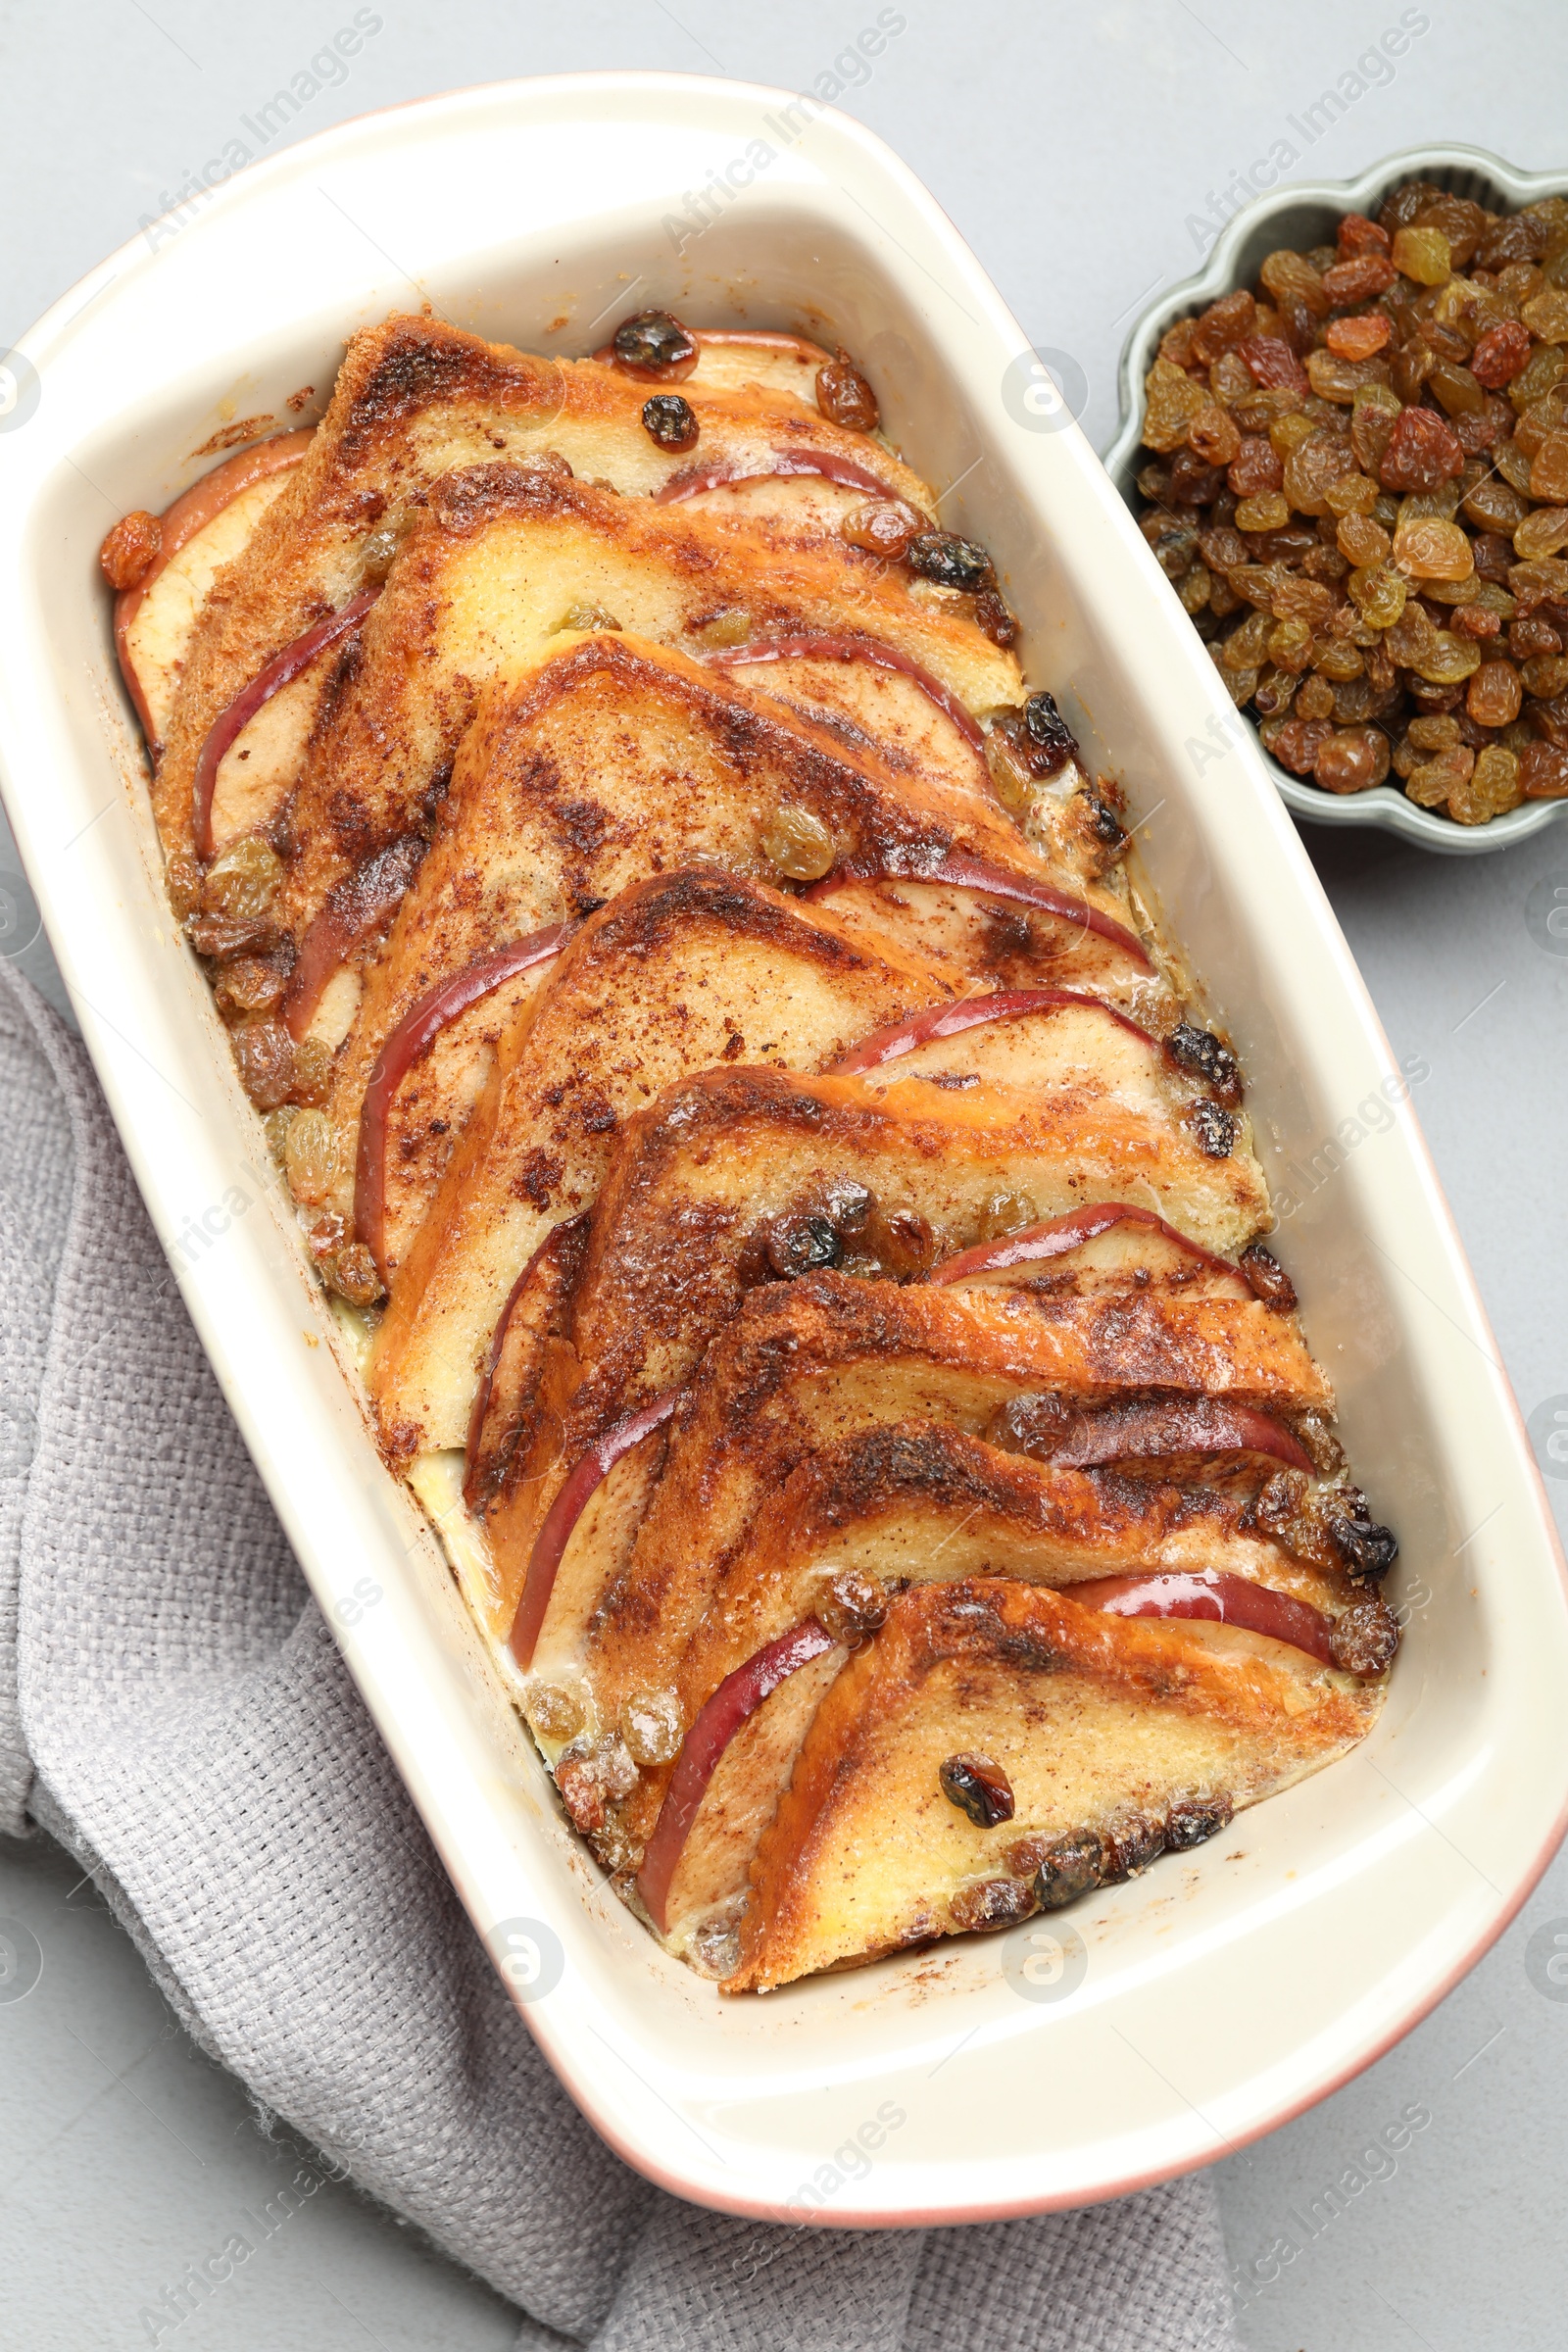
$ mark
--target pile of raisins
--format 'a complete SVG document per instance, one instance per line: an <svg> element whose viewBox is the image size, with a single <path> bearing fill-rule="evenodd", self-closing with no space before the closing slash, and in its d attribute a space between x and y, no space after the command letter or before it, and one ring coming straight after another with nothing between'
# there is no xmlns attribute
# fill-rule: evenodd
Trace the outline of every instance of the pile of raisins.
<svg viewBox="0 0 1568 2352"><path fill-rule="evenodd" d="M1531 800L1568 797L1568 198L1555 197L1501 217L1418 179L1396 188L1373 220L1352 213L1340 221L1336 245L1270 253L1254 289L1234 292L1167 330L1147 380L1141 527L1212 655L1234 703L1255 716L1265 749L1288 769L1332 793L1353 793L1397 777L1412 802L1477 825Z"/></svg>

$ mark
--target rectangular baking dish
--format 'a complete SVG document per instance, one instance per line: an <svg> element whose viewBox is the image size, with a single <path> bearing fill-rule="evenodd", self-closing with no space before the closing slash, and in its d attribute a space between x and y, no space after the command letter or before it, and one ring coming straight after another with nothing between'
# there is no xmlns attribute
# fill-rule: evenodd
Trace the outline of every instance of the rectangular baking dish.
<svg viewBox="0 0 1568 2352"><path fill-rule="evenodd" d="M352 122L250 171L198 211L111 257L29 333L0 442L0 768L17 836L114 1114L206 1346L322 1607L455 1883L547 2056L596 2128L642 2172L701 2204L843 2226L953 2222L1090 2202L1213 2160L1316 2100L1404 2034L1481 1954L1529 1892L1564 1826L1568 1635L1562 1564L1519 1417L1391 1054L1327 904L1253 747L1112 487L971 255L910 172L852 121L773 90L660 75L512 82ZM1150 884L1239 1046L1312 1344L1337 1383L1351 1458L1404 1544L1392 1589L1409 1623L1385 1714L1363 1749L1239 1820L1229 1835L1078 1907L1044 1945L1041 1923L733 2003L661 1954L607 1889L568 1831L425 1522L379 1462L200 974L166 907L140 759L114 666L96 546L120 512L163 505L212 461L193 454L234 420L319 410L348 330L425 299L462 325L534 349L587 351L630 309L668 303L695 323L782 324L854 349L875 380L893 435L944 493L941 520L987 542L1023 621L1027 675L1058 692L1095 760L1125 781Z"/></svg>

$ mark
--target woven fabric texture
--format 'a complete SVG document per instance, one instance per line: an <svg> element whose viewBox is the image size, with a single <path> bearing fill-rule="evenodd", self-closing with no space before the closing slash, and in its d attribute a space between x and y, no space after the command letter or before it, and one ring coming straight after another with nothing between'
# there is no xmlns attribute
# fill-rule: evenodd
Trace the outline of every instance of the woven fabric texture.
<svg viewBox="0 0 1568 2352"><path fill-rule="evenodd" d="M0 1237L7 1306L0 1347L0 1830L41 1823L89 1868L185 2028L270 2110L519 2308L518 2350L583 2343L607 2352L1216 2352L1233 2342L1214 2195L1202 2177L1075 2214L966 2229L876 2233L773 2228L701 2212L650 2187L596 2139L542 2060L482 1952L319 1616L196 1339L81 1048L27 983L0 963Z"/></svg>

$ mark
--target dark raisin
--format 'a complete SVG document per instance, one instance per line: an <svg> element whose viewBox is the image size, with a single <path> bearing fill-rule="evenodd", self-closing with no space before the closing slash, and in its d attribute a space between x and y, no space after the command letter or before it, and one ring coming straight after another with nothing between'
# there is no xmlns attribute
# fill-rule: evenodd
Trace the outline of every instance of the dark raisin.
<svg viewBox="0 0 1568 2352"><path fill-rule="evenodd" d="M976 624L991 641L1004 651L1010 648L1017 638L1019 631L1017 620L999 592L993 587L985 587L975 596L974 616Z"/></svg>
<svg viewBox="0 0 1568 2352"><path fill-rule="evenodd" d="M842 347L834 360L823 364L815 377L815 396L819 413L830 421L844 428L870 432L879 421L878 404L872 387Z"/></svg>
<svg viewBox="0 0 1568 2352"><path fill-rule="evenodd" d="M1240 1254L1239 1267L1256 1298L1281 1311L1293 1310L1298 1302L1294 1286L1289 1276L1269 1250L1260 1243L1254 1243Z"/></svg>
<svg viewBox="0 0 1568 2352"><path fill-rule="evenodd" d="M186 936L198 954L218 959L224 959L242 955L266 955L279 947L279 928L271 913L235 917L202 911L188 917L185 924Z"/></svg>
<svg viewBox="0 0 1568 2352"><path fill-rule="evenodd" d="M1372 1596L1352 1604L1336 1619L1331 1629L1330 1643L1336 1664L1343 1670L1366 1678L1382 1674L1391 1664L1398 1646L1400 1636L1396 1619L1381 1596Z"/></svg>
<svg viewBox="0 0 1568 2352"><path fill-rule="evenodd" d="M1398 1554L1397 1539L1390 1528L1358 1514L1354 1517L1331 1516L1328 1521L1328 1531L1349 1576L1356 1582L1377 1582L1386 1574Z"/></svg>
<svg viewBox="0 0 1568 2352"><path fill-rule="evenodd" d="M295 1075L295 1052L290 1034L280 1022L267 1018L242 1021L230 1033L241 1081L250 1100L262 1110L278 1109L292 1095Z"/></svg>
<svg viewBox="0 0 1568 2352"><path fill-rule="evenodd" d="M1101 1884L1103 1853L1101 1839L1090 1833L1078 1833L1058 1839L1040 1857L1033 1888L1040 1907L1046 1910L1059 1909Z"/></svg>
<svg viewBox="0 0 1568 2352"><path fill-rule="evenodd" d="M653 395L645 404L641 413L644 426L654 441L662 449L677 453L687 451L695 446L699 437L699 425L695 413L684 397L674 392Z"/></svg>
<svg viewBox="0 0 1568 2352"><path fill-rule="evenodd" d="M1116 813L1101 796L1092 790L1085 788L1078 796L1084 805L1097 837L1108 848L1119 851L1124 845L1128 836Z"/></svg>
<svg viewBox="0 0 1568 2352"><path fill-rule="evenodd" d="M832 1221L817 1213L776 1218L766 1229L762 1251L772 1272L780 1279L791 1280L835 1264L839 1254L839 1238Z"/></svg>
<svg viewBox="0 0 1568 2352"><path fill-rule="evenodd" d="M884 1211L874 1204L864 1221L862 1238L857 1248L872 1260L879 1273L892 1281L903 1282L923 1278L935 1260L935 1238L930 1223L916 1212L905 1210Z"/></svg>
<svg viewBox="0 0 1568 2352"><path fill-rule="evenodd" d="M1148 1816L1138 1815L1118 1824L1104 1835L1102 1884L1112 1884L1142 1873L1163 1850L1165 1841L1163 1825Z"/></svg>
<svg viewBox="0 0 1568 2352"><path fill-rule="evenodd" d="M875 1205L875 1197L869 1188L854 1180L846 1180L833 1193L831 1203L832 1220L840 1234L857 1234L863 1230Z"/></svg>
<svg viewBox="0 0 1568 2352"><path fill-rule="evenodd" d="M1190 1124L1204 1154L1212 1158L1228 1157L1234 1148L1237 1124L1231 1114L1212 1102L1200 1100L1193 1107L1189 1116Z"/></svg>
<svg viewBox="0 0 1568 2352"><path fill-rule="evenodd" d="M954 1926L960 1931L987 1933L1004 1929L1029 1916L1035 1908L1035 1897L1029 1883L1005 1878L971 1884L957 1890L950 1901L950 1913Z"/></svg>
<svg viewBox="0 0 1568 2352"><path fill-rule="evenodd" d="M688 374L697 361L697 344L689 331L672 314L651 309L626 318L616 329L612 343L616 359L630 368L645 374L663 373L677 368Z"/></svg>
<svg viewBox="0 0 1568 2352"><path fill-rule="evenodd" d="M1023 729L1035 756L1035 772L1048 774L1079 756L1079 744L1060 712L1054 698L1050 692L1042 690L1030 695L1023 708ZM1042 757L1049 764L1041 765Z"/></svg>
<svg viewBox="0 0 1568 2352"><path fill-rule="evenodd" d="M1213 1837L1228 1826L1234 1815L1234 1804L1229 1794L1222 1792L1210 1798L1186 1800L1172 1806L1167 1816L1164 1832L1164 1843L1167 1850L1176 1852L1188 1850Z"/></svg>
<svg viewBox="0 0 1568 2352"><path fill-rule="evenodd" d="M987 553L974 543L944 531L922 532L911 541L906 558L910 569L919 576L938 585L967 592L977 591L991 583L992 567Z"/></svg>
<svg viewBox="0 0 1568 2352"><path fill-rule="evenodd" d="M1049 1459L1062 1446L1077 1416L1061 1396L1049 1393L1014 1396L996 1409L987 1428L988 1441L1004 1450L1023 1453L1038 1459Z"/></svg>
<svg viewBox="0 0 1568 2352"><path fill-rule="evenodd" d="M1014 1796L1006 1776L991 1758L976 1753L960 1752L948 1757L939 1767L938 1779L944 1796L977 1826L989 1829L1013 1818Z"/></svg>
<svg viewBox="0 0 1568 2352"><path fill-rule="evenodd" d="M1213 1032L1183 1020L1163 1041L1166 1056L1176 1065L1206 1078L1223 1102L1233 1105L1241 1100L1239 1066L1233 1053Z"/></svg>
<svg viewBox="0 0 1568 2352"><path fill-rule="evenodd" d="M877 1579L853 1568L843 1568L824 1579L812 1598L812 1614L831 1637L854 1647L873 1634L885 1620L888 1602L886 1591Z"/></svg>

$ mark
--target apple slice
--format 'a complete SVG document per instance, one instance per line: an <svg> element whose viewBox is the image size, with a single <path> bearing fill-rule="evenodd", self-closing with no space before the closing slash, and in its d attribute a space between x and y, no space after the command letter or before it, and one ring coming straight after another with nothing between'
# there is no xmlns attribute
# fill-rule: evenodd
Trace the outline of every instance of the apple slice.
<svg viewBox="0 0 1568 2352"><path fill-rule="evenodd" d="M654 495L656 505L674 505L718 488L738 487L753 481L811 475L869 497L902 504L884 477L857 460L831 450L776 448L760 460L728 459L690 466L675 474Z"/></svg>
<svg viewBox="0 0 1568 2352"><path fill-rule="evenodd" d="M205 860L213 857L213 799L219 768L226 753L257 713L281 690L299 676L323 651L354 631L381 593L378 586L362 590L338 611L324 617L282 650L220 714L207 735L197 761L193 783L193 832L197 856Z"/></svg>
<svg viewBox="0 0 1568 2352"><path fill-rule="evenodd" d="M1046 1456L1054 1468L1092 1469L1114 1463L1135 1470L1142 1463L1163 1464L1189 1462L1199 1465L1224 1457L1238 1457L1265 1475L1284 1467L1314 1475L1314 1463L1292 1433L1280 1422L1251 1408L1202 1397L1172 1402L1123 1404L1074 1416Z"/></svg>
<svg viewBox="0 0 1568 2352"><path fill-rule="evenodd" d="M1211 1571L1120 1576L1073 1585L1070 1598L1079 1605L1123 1617L1207 1620L1231 1625L1287 1643L1331 1667L1336 1665L1329 1621L1319 1610L1286 1593L1223 1572Z"/></svg>
<svg viewBox="0 0 1568 2352"><path fill-rule="evenodd" d="M644 368L622 358L612 341L596 350L592 359L638 382L670 386L698 376L700 390L723 392L748 388L786 393L814 410L816 373L832 355L806 338L777 330L685 329L694 351L687 357L662 368Z"/></svg>
<svg viewBox="0 0 1568 2352"><path fill-rule="evenodd" d="M1170 1844L1181 1850L1199 1835L1348 1749L1370 1728L1380 1688L1321 1673L1291 1649L1238 1654L1194 1626L1131 1621L1045 1589L994 1578L917 1588L891 1600L884 1628L846 1662L818 1706L753 1862L737 1965L724 1991L759 1990L943 1934L1005 1926L1035 1909L1043 1863L1067 1837L1091 1840L1089 1885L1131 1877ZM963 1751L985 1753L1006 1777L1015 1803L1011 1822L986 1830L945 1795L941 1766Z"/></svg>
<svg viewBox="0 0 1568 2352"><path fill-rule="evenodd" d="M710 653L705 658L710 666L739 667L796 660L863 662L906 675L955 725L985 761L984 733L958 696L911 657L887 644L840 631L798 631L762 638L741 647Z"/></svg>
<svg viewBox="0 0 1568 2352"><path fill-rule="evenodd" d="M445 1027L517 974L557 956L567 926L562 921L489 953L436 985L411 1007L387 1038L371 1069L361 1111L356 1168L355 1227L385 1280L384 1250L386 1116L398 1088L412 1067L428 1054Z"/></svg>
<svg viewBox="0 0 1568 2352"><path fill-rule="evenodd" d="M1058 1257L1078 1250L1114 1227L1139 1228L1157 1237L1194 1264L1235 1281L1237 1297L1250 1296L1250 1287L1229 1261L1191 1240L1154 1212L1133 1203L1102 1202L1075 1208L1062 1215L968 1249L935 1267L927 1279L934 1286L959 1283Z"/></svg>
<svg viewBox="0 0 1568 2352"><path fill-rule="evenodd" d="M1043 880L955 850L921 870L903 874L891 863L884 865L877 876L862 876L840 868L813 884L802 895L811 902L832 897L848 883L869 879L901 880L916 884L937 884L1039 910L1084 934L1091 934L1110 944L1145 972L1154 969L1147 951L1135 934L1108 912Z"/></svg>
<svg viewBox="0 0 1568 2352"><path fill-rule="evenodd" d="M672 1878L704 1796L731 1740L781 1684L802 1667L836 1646L834 1639L813 1616L769 1642L724 1679L698 1714L683 1742L654 1832L647 1845L637 1879L638 1890L661 1935L666 1928L666 1901Z"/></svg>
<svg viewBox="0 0 1568 2352"><path fill-rule="evenodd" d="M685 1392L673 1388L644 1404L602 1433L576 1464L557 1494L535 1539L510 1639L514 1655L524 1670L530 1664L564 1554L575 1524L597 1489L621 1457L671 1418Z"/></svg>
<svg viewBox="0 0 1568 2352"><path fill-rule="evenodd" d="M536 1393L543 1374L546 1345L558 1332L580 1267L587 1237L588 1212L581 1212L553 1226L536 1248L505 1301L485 1357L466 1435L463 1499L470 1513L481 1514L505 1471L514 1446L525 1400Z"/></svg>
<svg viewBox="0 0 1568 2352"><path fill-rule="evenodd" d="M162 515L160 551L139 580L117 596L114 617L116 651L122 674L155 760L160 750L191 633L217 571L239 552L312 441L314 428L303 428L257 443L224 461L174 500Z"/></svg>
<svg viewBox="0 0 1568 2352"><path fill-rule="evenodd" d="M284 1019L296 1043L305 1037L329 983L356 948L390 922L425 854L427 843L422 832L409 832L395 839L327 891L322 906L306 929L284 1000Z"/></svg>
<svg viewBox="0 0 1568 2352"><path fill-rule="evenodd" d="M1054 989L999 991L924 1007L901 1021L872 1033L833 1065L828 1075L857 1075L904 1057L924 1046L995 1022L1011 1021L1039 1011L1075 1005L1106 1017L1153 1048L1155 1043L1134 1020L1103 1001L1081 992Z"/></svg>

